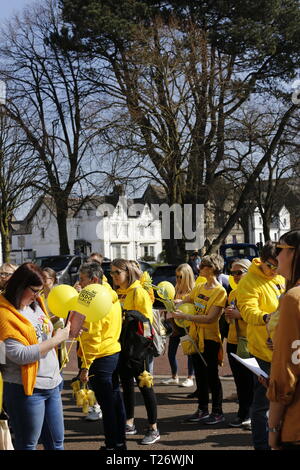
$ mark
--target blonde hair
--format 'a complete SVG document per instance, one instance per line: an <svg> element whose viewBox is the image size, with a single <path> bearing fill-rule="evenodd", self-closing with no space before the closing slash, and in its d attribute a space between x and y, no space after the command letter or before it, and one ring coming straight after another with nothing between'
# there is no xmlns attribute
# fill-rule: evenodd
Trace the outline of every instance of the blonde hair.
<svg viewBox="0 0 300 470"><path fill-rule="evenodd" d="M191 292L195 285L195 280L194 275L192 269L190 265L186 263L183 263L176 268L176 274L179 273L182 275L182 279L176 279L175 294L175 298L178 298L188 294Z"/></svg>
<svg viewBox="0 0 300 470"><path fill-rule="evenodd" d="M13 270L13 272L17 270L15 269L18 269L18 265L17 265L13 263L5 263L1 265L0 269L2 272L5 271L6 268Z"/></svg>
<svg viewBox="0 0 300 470"><path fill-rule="evenodd" d="M122 270L127 272L128 282L128 287L132 284L137 280L141 280L140 279L142 275L142 272L138 266L136 261L126 260L127 259L118 258L120 259L115 259L111 262L111 266L114 266Z"/></svg>

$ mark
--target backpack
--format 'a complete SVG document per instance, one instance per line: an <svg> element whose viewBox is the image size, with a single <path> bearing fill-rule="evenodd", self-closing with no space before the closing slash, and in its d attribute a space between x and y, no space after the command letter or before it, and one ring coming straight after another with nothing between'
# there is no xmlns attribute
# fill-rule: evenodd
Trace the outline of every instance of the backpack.
<svg viewBox="0 0 300 470"><path fill-rule="evenodd" d="M122 327L120 338L122 363L123 361L126 366L132 369L137 373L144 371L144 362L147 355L154 353L153 342L153 330L149 319L139 312L135 310L123 310L124 317Z"/></svg>
<svg viewBox="0 0 300 470"><path fill-rule="evenodd" d="M164 324L161 318L160 314L160 310L156 309L153 309L153 322L152 326L153 330L153 353L154 357L157 357L161 355L165 352L168 335Z"/></svg>

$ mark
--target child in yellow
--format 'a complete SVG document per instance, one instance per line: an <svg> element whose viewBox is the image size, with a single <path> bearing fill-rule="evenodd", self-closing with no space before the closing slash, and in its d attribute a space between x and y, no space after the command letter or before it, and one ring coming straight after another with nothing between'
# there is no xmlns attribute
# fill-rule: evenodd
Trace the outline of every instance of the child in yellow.
<svg viewBox="0 0 300 470"><path fill-rule="evenodd" d="M177 364L176 355L180 342L180 338L186 334L185 330L171 318L172 324L173 332L169 338L168 349L168 357L172 373L172 377L161 382L165 385L179 384L179 378L177 372L178 365ZM190 294L195 285L194 273L190 265L186 263L179 265L176 269L175 299L183 300ZM190 387L194 385L193 377L194 373L192 360L190 355L188 355L188 377L182 382L181 386Z"/></svg>
<svg viewBox="0 0 300 470"><path fill-rule="evenodd" d="M224 421L224 417L222 409L222 386L218 374L218 366L220 358L220 351L222 347L219 326L219 319L226 304L227 294L222 285L217 281L217 277L222 271L224 264L223 258L216 254L203 256L200 267L200 275L205 277L207 281L203 284L198 284L186 298L181 303L193 302L196 309L196 315L186 315L177 310L173 315L174 318L183 318L191 322L189 334L196 344L201 356L195 351L192 355L198 394L198 410L187 420L193 422L203 422L207 424L216 424ZM212 395L212 414L208 413L209 393L210 388Z"/></svg>
<svg viewBox="0 0 300 470"><path fill-rule="evenodd" d="M111 275L118 293L120 302L124 310L137 310L149 319L151 323L153 322L152 302L148 293L141 285L140 280L142 273L136 265L128 260L122 259L116 259L112 261L111 270ZM138 376L145 368L143 363L141 363L140 371L129 368L121 352L119 366L119 373L122 384L124 401L126 412L127 421L126 428L126 434L136 434L137 432L134 423L134 407L135 403L134 380L139 384ZM161 438L157 426L157 406L155 393L153 387L139 387L141 393L142 393L147 413L149 424L149 428L145 436L141 442L144 445L152 444Z"/></svg>

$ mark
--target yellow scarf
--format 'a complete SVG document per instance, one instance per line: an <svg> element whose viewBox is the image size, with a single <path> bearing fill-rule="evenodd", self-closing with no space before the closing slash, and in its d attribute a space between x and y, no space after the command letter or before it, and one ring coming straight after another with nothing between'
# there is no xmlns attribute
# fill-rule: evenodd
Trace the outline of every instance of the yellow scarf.
<svg viewBox="0 0 300 470"><path fill-rule="evenodd" d="M4 341L9 338L15 339L26 346L38 344L38 342L34 326L11 304L6 300L4 296L0 293L0 340ZM22 381L24 389L25 395L32 395L36 380L39 362L37 361L31 364L21 365L21 371ZM45 306L42 300L39 297L37 300L43 312L47 315Z"/></svg>

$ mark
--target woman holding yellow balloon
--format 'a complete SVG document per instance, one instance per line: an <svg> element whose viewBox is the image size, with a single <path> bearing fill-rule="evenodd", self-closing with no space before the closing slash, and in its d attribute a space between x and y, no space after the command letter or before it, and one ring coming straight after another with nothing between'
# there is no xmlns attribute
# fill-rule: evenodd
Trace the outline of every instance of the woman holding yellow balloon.
<svg viewBox="0 0 300 470"><path fill-rule="evenodd" d="M135 310L141 313L150 320L151 324L153 321L152 302L148 293L142 286L140 282L141 272L133 263L128 260L122 259L114 259L111 265L111 275L123 309L126 310ZM134 413L135 401L134 378L139 385L139 375L145 370L145 363L141 361L139 370L133 370L128 367L121 351L119 365L119 373L122 385L124 401L126 412L126 434L132 435L137 433L134 423ZM157 405L155 393L153 387L138 387L143 397L147 413L149 423L149 427L144 438L140 443L144 445L152 444L161 438L157 426Z"/></svg>
<svg viewBox="0 0 300 470"><path fill-rule="evenodd" d="M100 263L84 263L80 268L79 275L80 285L82 289L73 304L73 309L86 316L87 321L84 325L89 329L81 334L78 354L83 362L80 373L80 382L89 382L102 411L103 425L105 439L105 450L126 450L125 427L125 409L120 389L117 368L121 346L119 340L122 322L122 313L117 294L108 284L102 285L103 272Z"/></svg>
<svg viewBox="0 0 300 470"><path fill-rule="evenodd" d="M189 331L189 335L197 346L198 351L195 350L191 353L194 367L198 396L198 410L187 420L193 422L199 422L207 424L216 424L224 421L224 417L222 409L222 397L223 399L222 387L218 373L218 367L220 359L219 354L222 347L219 326L219 318L226 304L227 294L225 290L216 278L222 271L224 265L224 261L222 257L216 254L203 256L200 267L200 275L206 277L206 283L197 285L188 296L180 303L194 303L196 310L196 315L184 314L178 310L172 314L173 318L177 318L187 320L191 322L191 326ZM209 388L212 394L212 412L210 415L208 410L209 398Z"/></svg>
<svg viewBox="0 0 300 470"><path fill-rule="evenodd" d="M172 377L169 379L163 380L162 383L166 385L175 384L179 384L179 378L177 374L178 366L176 358L176 355L180 341L180 337L184 336L186 333L184 329L185 327L189 327L190 323L186 324L184 320L180 319L172 320L173 332L169 338L168 351L168 357L171 369ZM190 265L186 263L180 265L176 268L176 272L175 299L184 299L191 292L195 285L194 273ZM181 385L185 387L190 387L194 385L193 378L194 370L192 360L190 355L188 355L188 374L187 378Z"/></svg>
<svg viewBox="0 0 300 470"><path fill-rule="evenodd" d="M16 450L34 450L40 438L46 450L63 450L64 430L62 402L59 387L62 380L60 373L55 347L69 337L70 323L64 328L59 330L52 336L53 328L40 295L43 288L44 276L40 268L32 263L25 263L16 270L7 283L5 295L0 295L0 340L5 341L6 353L6 363L3 368L4 392L4 399L15 438L14 446Z"/></svg>

